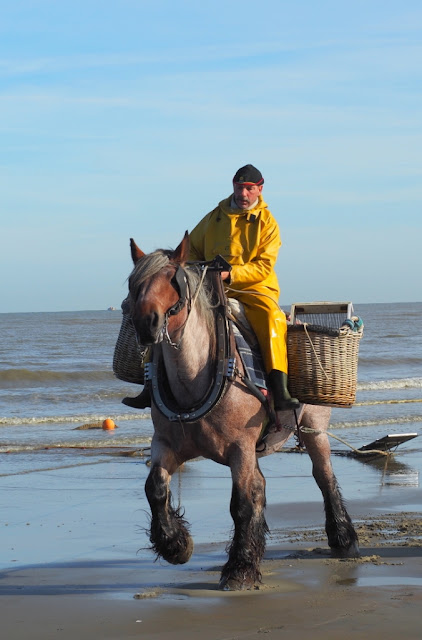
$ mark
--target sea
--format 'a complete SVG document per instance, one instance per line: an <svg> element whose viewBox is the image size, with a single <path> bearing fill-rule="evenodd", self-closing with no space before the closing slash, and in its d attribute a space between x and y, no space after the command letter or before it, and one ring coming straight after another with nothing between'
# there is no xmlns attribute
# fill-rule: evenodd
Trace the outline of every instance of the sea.
<svg viewBox="0 0 422 640"><path fill-rule="evenodd" d="M123 396L139 394L141 387L115 379L112 369L113 353L121 322L120 310L0 314L0 477L29 473L35 469L56 469L101 459L112 454L142 455L147 451L154 431L149 410L130 409L121 403ZM360 344L356 404L350 409L333 408L330 429L333 436L332 449L340 453L358 448L386 435L422 432L422 335L421 328L422 302L412 303L354 304L354 312L364 321L364 333ZM417 437L400 446L410 455L421 457L422 439ZM111 418L117 427L107 432L101 428L105 418ZM420 478L412 478L417 485Z"/></svg>

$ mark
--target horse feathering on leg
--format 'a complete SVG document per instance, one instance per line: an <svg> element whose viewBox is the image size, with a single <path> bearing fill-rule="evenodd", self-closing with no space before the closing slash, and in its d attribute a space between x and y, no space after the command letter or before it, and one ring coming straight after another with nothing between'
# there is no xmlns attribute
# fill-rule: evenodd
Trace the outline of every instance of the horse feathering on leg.
<svg viewBox="0 0 422 640"><path fill-rule="evenodd" d="M179 510L173 507L169 486L172 474L186 461L201 456L230 467L232 478L232 492L230 511L234 524L233 538L228 548L228 559L222 570L220 588L227 589L251 588L261 581L260 565L265 549L267 526L265 519L265 480L260 470L256 454L256 447L266 415L263 405L246 387L239 376L227 383L219 400L213 408L193 422L183 418L202 403L213 383L218 348L215 339L215 316L209 292L196 269L185 267L189 251L189 239L186 235L175 251L160 250L145 255L131 239L131 250L134 268L129 278L129 294L132 319L140 344L152 347L159 383L172 404L177 407L178 420L167 414L153 401L151 411L154 428L151 450L151 468L145 487L151 510L150 542L156 554L172 564L187 563L193 551L193 542L187 524ZM303 423L317 430L318 434L305 434L304 438L313 462L313 474L324 496L326 515L326 528L330 546L341 556L353 556L358 553L356 533L345 508L331 467L329 446L324 435L328 425L327 410L321 407L304 407ZM241 359L237 357L238 371L243 374ZM287 430L280 447L292 433Z"/></svg>

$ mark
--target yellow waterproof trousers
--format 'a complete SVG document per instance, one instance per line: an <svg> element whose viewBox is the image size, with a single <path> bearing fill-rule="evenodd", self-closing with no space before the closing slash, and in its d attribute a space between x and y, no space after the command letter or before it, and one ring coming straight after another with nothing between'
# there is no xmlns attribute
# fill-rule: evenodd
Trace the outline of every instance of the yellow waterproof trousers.
<svg viewBox="0 0 422 640"><path fill-rule="evenodd" d="M255 293L249 293L245 291L232 291L228 290L226 293L229 298L234 298L243 304L246 317L248 321L255 333L260 347L266 371L268 373L274 369L281 371L287 374L288 370L287 357L287 346L286 342L287 330L286 318L284 313L279 307L277 302L270 297L271 291L266 296L263 291Z"/></svg>

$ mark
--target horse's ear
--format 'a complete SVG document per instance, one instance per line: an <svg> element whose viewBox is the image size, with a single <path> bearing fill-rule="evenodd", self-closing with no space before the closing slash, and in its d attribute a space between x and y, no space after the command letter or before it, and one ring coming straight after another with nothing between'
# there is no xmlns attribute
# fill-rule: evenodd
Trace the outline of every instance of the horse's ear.
<svg viewBox="0 0 422 640"><path fill-rule="evenodd" d="M131 254L134 264L136 264L141 258L145 256L145 254L136 244L133 238L131 238L130 241Z"/></svg>
<svg viewBox="0 0 422 640"><path fill-rule="evenodd" d="M179 263L183 266L188 259L190 250L190 245L189 234L186 230L183 240L181 242L172 254L171 257L172 260Z"/></svg>

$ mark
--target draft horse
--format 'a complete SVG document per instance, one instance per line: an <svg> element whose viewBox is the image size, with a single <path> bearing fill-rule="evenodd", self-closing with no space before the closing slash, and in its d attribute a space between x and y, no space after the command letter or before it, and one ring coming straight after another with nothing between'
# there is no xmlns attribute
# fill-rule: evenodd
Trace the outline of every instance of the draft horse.
<svg viewBox="0 0 422 640"><path fill-rule="evenodd" d="M267 413L263 405L244 383L241 361L238 357L231 376L225 376L222 392L214 391L215 380L220 376L216 363L221 346L216 336L215 309L204 272L188 264L189 240L187 233L175 251L159 250L145 255L131 238L131 254L135 266L129 278L129 297L131 317L140 345L152 346L152 354L146 368L153 398L151 412L154 428L151 449L151 469L144 488L151 510L150 539L154 553L173 564L187 563L192 554L193 544L188 525L179 509L173 506L169 486L172 474L186 461L201 456L230 467L232 478L230 511L234 524L233 537L227 548L228 558L222 570L219 588L226 590L249 589L261 581L260 565L264 552L268 529L264 513L266 503L264 478L258 463L256 448ZM312 461L314 477L322 493L325 507L327 538L333 555L340 557L355 557L359 555L357 536L346 508L331 466L329 441L326 433L331 409L320 406L304 405L300 425L309 428L300 435ZM291 431L285 431L281 445L291 435ZM214 401L208 400L214 394Z"/></svg>

